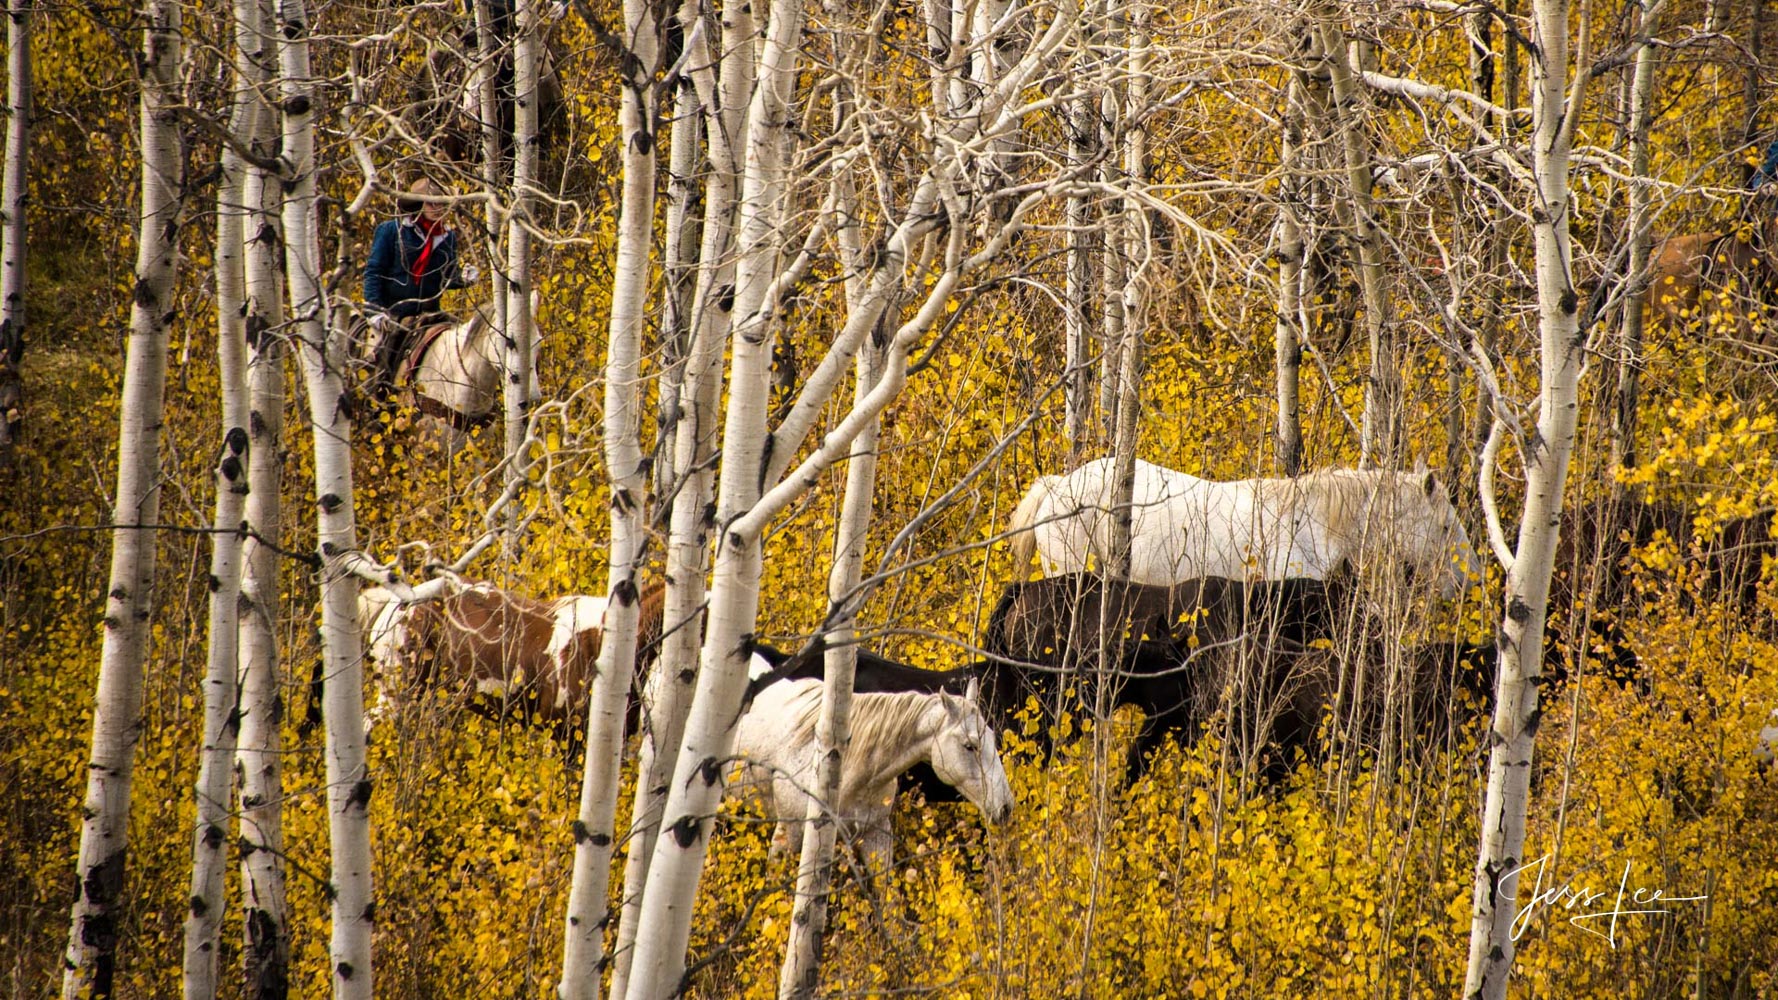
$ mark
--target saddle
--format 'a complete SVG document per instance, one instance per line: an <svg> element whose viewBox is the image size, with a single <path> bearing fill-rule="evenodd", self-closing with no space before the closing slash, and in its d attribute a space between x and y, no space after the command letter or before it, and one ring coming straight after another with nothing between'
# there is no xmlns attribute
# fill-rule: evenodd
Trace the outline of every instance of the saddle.
<svg viewBox="0 0 1778 1000"><path fill-rule="evenodd" d="M456 321L441 314L435 317L414 334L411 345L399 365L400 380L411 385L426 354L442 335L456 325Z"/></svg>

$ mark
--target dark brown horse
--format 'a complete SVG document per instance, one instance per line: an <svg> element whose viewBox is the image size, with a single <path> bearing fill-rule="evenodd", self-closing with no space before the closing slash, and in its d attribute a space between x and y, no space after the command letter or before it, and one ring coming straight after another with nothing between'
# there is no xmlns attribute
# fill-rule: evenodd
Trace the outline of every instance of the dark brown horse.
<svg viewBox="0 0 1778 1000"><path fill-rule="evenodd" d="M1773 511L1768 510L1727 522L1706 537L1695 532L1693 511L1682 505L1623 497L1595 501L1564 512L1549 598L1552 638L1563 639L1572 650L1580 638L1573 625L1585 618L1589 642L1604 649L1602 664L1610 678L1624 684L1638 678L1639 664L1621 628L1626 612L1638 605L1632 583L1633 553L1663 537L1670 539L1685 565L1700 569L1700 598L1724 602L1741 617L1756 615L1764 557L1778 557L1778 540L1773 537ZM1545 665L1559 674L1566 670L1560 650L1551 642Z"/></svg>
<svg viewBox="0 0 1778 1000"><path fill-rule="evenodd" d="M994 656L984 688L1006 715L1033 698L1052 718L1065 710L1082 717L1127 704L1138 706L1147 717L1134 749L1138 777L1151 751L1168 732L1193 737L1198 726L1213 713L1231 676L1262 677L1271 673L1275 650L1304 651L1316 639L1333 639L1347 616L1357 614L1345 582L1298 579L1250 582L1208 577L1166 588L1106 580L1091 574L1073 574L1008 585L993 614L982 644Z"/></svg>

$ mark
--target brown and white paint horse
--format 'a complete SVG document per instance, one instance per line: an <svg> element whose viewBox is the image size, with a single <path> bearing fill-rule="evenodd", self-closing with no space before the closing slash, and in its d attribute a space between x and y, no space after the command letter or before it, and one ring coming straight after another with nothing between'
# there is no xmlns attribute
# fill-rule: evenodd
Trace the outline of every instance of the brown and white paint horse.
<svg viewBox="0 0 1778 1000"><path fill-rule="evenodd" d="M1761 312L1773 305L1778 287L1778 218L1750 232L1736 229L1720 233L1674 235L1661 240L1654 249L1649 270L1649 281L1644 301L1658 319L1675 329L1683 329L1689 321L1709 322L1699 309L1705 305L1724 315L1723 321L1745 347L1772 348L1772 331L1758 329L1755 322ZM1769 350L1760 353L1770 359Z"/></svg>
<svg viewBox="0 0 1778 1000"><path fill-rule="evenodd" d="M511 593L481 582L435 601L403 605L386 588L368 588L360 596L360 621L365 630L367 655L376 667L377 703L367 718L367 728L427 691L464 699L472 708L498 716L513 715L537 724L563 724L571 736L585 712L601 646L606 598L573 594L545 602ZM642 593L638 655L639 673L659 650L665 589L657 585Z"/></svg>

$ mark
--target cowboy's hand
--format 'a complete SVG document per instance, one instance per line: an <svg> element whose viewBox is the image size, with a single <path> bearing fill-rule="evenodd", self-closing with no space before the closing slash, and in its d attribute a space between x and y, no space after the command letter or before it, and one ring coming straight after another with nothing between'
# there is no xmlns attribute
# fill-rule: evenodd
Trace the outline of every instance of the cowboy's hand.
<svg viewBox="0 0 1778 1000"><path fill-rule="evenodd" d="M472 265L466 265L461 269L460 276L462 282L466 285L474 284L478 282L480 277L480 272L478 266Z"/></svg>

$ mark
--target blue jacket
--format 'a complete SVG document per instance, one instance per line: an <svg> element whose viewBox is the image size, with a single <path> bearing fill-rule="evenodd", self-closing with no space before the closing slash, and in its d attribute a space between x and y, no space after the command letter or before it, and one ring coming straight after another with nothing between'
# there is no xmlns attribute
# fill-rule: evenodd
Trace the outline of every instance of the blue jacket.
<svg viewBox="0 0 1778 1000"><path fill-rule="evenodd" d="M1765 152L1763 163L1755 172L1749 182L1749 188L1755 190L1768 183L1778 183L1778 140L1769 145Z"/></svg>
<svg viewBox="0 0 1778 1000"><path fill-rule="evenodd" d="M423 248L424 235L411 217L383 222L377 227L364 272L363 299L366 306L402 318L437 310L439 297L446 289L467 287L462 280L455 231L447 231L428 259L425 272L416 283L411 268Z"/></svg>

